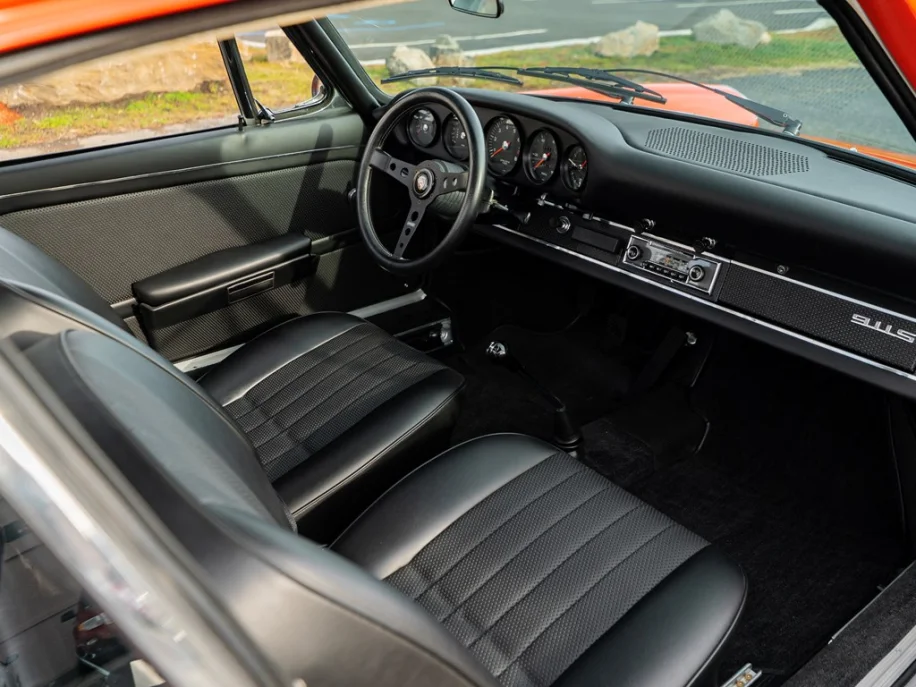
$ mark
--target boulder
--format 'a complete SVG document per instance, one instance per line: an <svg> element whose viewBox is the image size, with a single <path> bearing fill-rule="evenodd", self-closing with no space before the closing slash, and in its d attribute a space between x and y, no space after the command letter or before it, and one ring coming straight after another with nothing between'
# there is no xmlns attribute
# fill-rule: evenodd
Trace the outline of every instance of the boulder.
<svg viewBox="0 0 916 687"><path fill-rule="evenodd" d="M700 42L722 45L737 45L751 50L761 43L765 44L770 41L770 37L765 26L759 22L740 18L728 9L722 9L693 26L692 32L695 39Z"/></svg>
<svg viewBox="0 0 916 687"><path fill-rule="evenodd" d="M290 40L282 30L277 29L266 32L265 37L267 62L287 62L293 60L293 47Z"/></svg>
<svg viewBox="0 0 916 687"><path fill-rule="evenodd" d="M391 55L386 60L386 67L390 76L394 76L400 74L410 71L435 67L434 63L427 53L422 50L401 45L395 48ZM429 79L419 79L415 81L424 85L434 84L436 80L434 77Z"/></svg>
<svg viewBox="0 0 916 687"><path fill-rule="evenodd" d="M595 49L595 54L602 57L631 57L639 55L648 56L657 51L659 46L659 30L658 26L638 20L634 25L621 30L609 33L598 40Z"/></svg>
<svg viewBox="0 0 916 687"><path fill-rule="evenodd" d="M473 66L474 62L473 58L463 53L460 46L456 40L450 36L446 35L440 35L432 45L428 48L428 53L433 62L437 66Z"/></svg>
<svg viewBox="0 0 916 687"><path fill-rule="evenodd" d="M96 104L138 97L151 93L164 93L180 91L194 92L210 88L217 84L227 87L228 81L221 55L216 43L196 43L181 45L172 44L161 48L123 56L103 59L55 72L38 80L0 88L0 102L10 107L47 106L64 106L72 104Z"/></svg>

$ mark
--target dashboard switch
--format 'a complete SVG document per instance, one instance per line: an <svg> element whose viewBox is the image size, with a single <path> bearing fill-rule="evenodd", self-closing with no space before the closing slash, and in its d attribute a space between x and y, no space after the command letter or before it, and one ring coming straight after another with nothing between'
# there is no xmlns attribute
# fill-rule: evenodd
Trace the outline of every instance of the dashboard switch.
<svg viewBox="0 0 916 687"><path fill-rule="evenodd" d="M631 261L639 259L642 254L642 249L634 244L629 246L626 252L626 258Z"/></svg>
<svg viewBox="0 0 916 687"><path fill-rule="evenodd" d="M570 219L564 215L552 218L550 222L552 227L561 235L565 235L571 230L572 226Z"/></svg>

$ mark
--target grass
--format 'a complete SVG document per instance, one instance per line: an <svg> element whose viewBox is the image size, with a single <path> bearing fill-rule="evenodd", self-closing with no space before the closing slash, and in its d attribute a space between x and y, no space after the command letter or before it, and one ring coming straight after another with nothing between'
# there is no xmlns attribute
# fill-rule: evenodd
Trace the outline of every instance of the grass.
<svg viewBox="0 0 916 687"><path fill-rule="evenodd" d="M598 57L588 45L525 51L509 51L478 58L478 64L514 66L559 65L590 67L646 68L706 80L764 72L796 72L804 69L858 66L858 61L839 32L832 29L819 32L773 36L771 43L752 49L698 43L689 37L662 38L659 50L651 56L616 60ZM34 146L47 150L62 150L91 135L138 132L140 138L149 137L149 131L185 126L189 129L223 119L229 124L235 120L237 109L228 81L207 82L196 92L157 93L113 103L56 107L24 107L17 110L23 117L9 125L0 125L0 150ZM313 72L304 62L268 63L263 53L255 50L246 55L246 69L256 97L273 110L285 109L309 98ZM503 90L533 90L550 87L550 81L526 78L522 87L494 82L477 82L489 88ZM386 67L380 65L366 68L376 83L388 75ZM382 87L392 93L414 87L412 82L399 82ZM456 79L440 79L440 85L458 85Z"/></svg>

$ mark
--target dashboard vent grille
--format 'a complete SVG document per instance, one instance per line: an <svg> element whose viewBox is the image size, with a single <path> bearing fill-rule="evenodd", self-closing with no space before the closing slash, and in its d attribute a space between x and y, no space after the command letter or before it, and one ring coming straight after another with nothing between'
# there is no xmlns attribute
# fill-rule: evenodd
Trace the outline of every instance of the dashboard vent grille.
<svg viewBox="0 0 916 687"><path fill-rule="evenodd" d="M681 127L650 130L646 142L646 147L671 156L750 176L762 177L807 172L809 168L809 157L742 140Z"/></svg>

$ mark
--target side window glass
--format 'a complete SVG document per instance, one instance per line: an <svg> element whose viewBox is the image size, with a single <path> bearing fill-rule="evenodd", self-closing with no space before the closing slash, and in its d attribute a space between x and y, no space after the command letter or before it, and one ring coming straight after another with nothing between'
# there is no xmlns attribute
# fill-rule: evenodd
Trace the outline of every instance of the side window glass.
<svg viewBox="0 0 916 687"><path fill-rule="evenodd" d="M281 29L275 26L266 29L238 34L236 38L253 95L263 108L275 114L313 106L322 103L326 96L326 89L311 67Z"/></svg>
<svg viewBox="0 0 916 687"><path fill-rule="evenodd" d="M238 110L217 41L212 38L195 38L164 43L75 66L41 77L35 81L0 87L0 161L96 147L220 127L237 123Z"/></svg>
<svg viewBox="0 0 916 687"><path fill-rule="evenodd" d="M29 687L44 685L83 687L123 686L128 687L146 687L165 684L157 671L133 650L117 626L98 604L84 593L67 569L17 515L6 501L0 497L0 686Z"/></svg>

